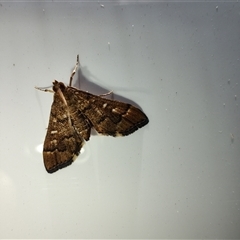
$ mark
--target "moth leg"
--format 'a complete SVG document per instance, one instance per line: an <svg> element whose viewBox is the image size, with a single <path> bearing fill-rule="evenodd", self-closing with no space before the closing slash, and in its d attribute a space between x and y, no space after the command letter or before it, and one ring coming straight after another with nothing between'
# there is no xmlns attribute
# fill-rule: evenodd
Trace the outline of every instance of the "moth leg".
<svg viewBox="0 0 240 240"><path fill-rule="evenodd" d="M101 94L98 96L103 97L113 94L113 91L110 91L104 94Z"/></svg>
<svg viewBox="0 0 240 240"><path fill-rule="evenodd" d="M54 91L50 89L46 89L38 87L35 86L36 89L41 91L54 93Z"/></svg>
<svg viewBox="0 0 240 240"><path fill-rule="evenodd" d="M69 86L73 85L72 84L72 81L78 67L79 63L79 55L77 55L77 60L74 68L71 74L70 79Z"/></svg>

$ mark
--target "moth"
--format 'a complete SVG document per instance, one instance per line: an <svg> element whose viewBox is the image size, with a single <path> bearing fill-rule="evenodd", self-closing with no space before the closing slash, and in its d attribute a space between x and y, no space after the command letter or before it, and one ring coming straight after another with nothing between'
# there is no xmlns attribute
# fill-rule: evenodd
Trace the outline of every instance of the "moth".
<svg viewBox="0 0 240 240"><path fill-rule="evenodd" d="M45 168L48 173L52 173L71 164L79 154L84 142L90 140L91 128L94 128L98 133L109 136L126 136L134 132L138 129L146 125L149 121L147 116L139 109L130 104L104 98L109 93L98 96L81 90L74 87L72 87L72 81L79 64L79 55L77 55L77 60L74 68L71 74L70 79L69 86L65 86L64 83L54 80L52 90L35 87L39 90L54 93L48 126L43 148L43 157Z"/></svg>

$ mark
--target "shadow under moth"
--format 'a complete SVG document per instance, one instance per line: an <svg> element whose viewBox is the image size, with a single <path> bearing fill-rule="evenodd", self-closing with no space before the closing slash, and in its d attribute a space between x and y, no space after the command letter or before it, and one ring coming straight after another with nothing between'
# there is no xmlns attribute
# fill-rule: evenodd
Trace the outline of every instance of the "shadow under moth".
<svg viewBox="0 0 240 240"><path fill-rule="evenodd" d="M84 142L89 140L91 132L91 128L93 128L99 133L103 135L116 136L126 136L134 132L145 125L149 122L148 117L139 109L130 104L104 98L104 96L110 94L109 93L98 96L78 89L71 86L73 78L79 64L79 57L77 54L77 61L70 78L69 86L66 86L61 82L54 80L52 90L49 89L35 88L42 91L54 93L53 101L50 114L49 122L43 148L43 157L45 168L48 173L52 173L71 164L79 154Z"/></svg>

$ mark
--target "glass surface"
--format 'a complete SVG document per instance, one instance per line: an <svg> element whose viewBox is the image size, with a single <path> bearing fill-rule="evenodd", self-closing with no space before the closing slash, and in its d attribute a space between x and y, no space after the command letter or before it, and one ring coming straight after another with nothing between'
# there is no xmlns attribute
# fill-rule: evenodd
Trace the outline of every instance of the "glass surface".
<svg viewBox="0 0 240 240"><path fill-rule="evenodd" d="M47 2L0 2L0 9L0 64L0 145L0 238L208 238L240 238L239 224L240 220L240 126L239 100L240 96L240 43L240 7L238 2L142 2L131 1ZM74 86L96 94L101 94L113 90L115 99L138 104L149 117L149 124L130 136L116 138L100 136L95 133L84 146L80 155L72 165L53 174L48 174L44 168L41 151L47 127L53 94L37 91L34 87L49 87L54 79L68 83L70 74L74 66L77 54L80 55L81 69L74 80Z"/></svg>

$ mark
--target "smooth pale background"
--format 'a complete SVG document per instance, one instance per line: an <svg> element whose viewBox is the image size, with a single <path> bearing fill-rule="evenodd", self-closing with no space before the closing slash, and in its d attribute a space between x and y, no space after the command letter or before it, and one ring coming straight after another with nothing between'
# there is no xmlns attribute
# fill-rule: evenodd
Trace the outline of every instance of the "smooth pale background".
<svg viewBox="0 0 240 240"><path fill-rule="evenodd" d="M0 128L1 132L0 175L0 238L240 238L240 112L239 108L240 90L240 5L234 1L228 3L218 2L146 2L126 1L104 2L99 1L85 2L0 2L0 64ZM74 164L51 175L45 171L39 146L44 140L53 95L35 90L33 86L48 87L54 79L67 83L79 52L82 67L75 79L75 86L97 94L113 90L114 98L137 103L149 117L150 124L124 139L93 135Z"/></svg>

